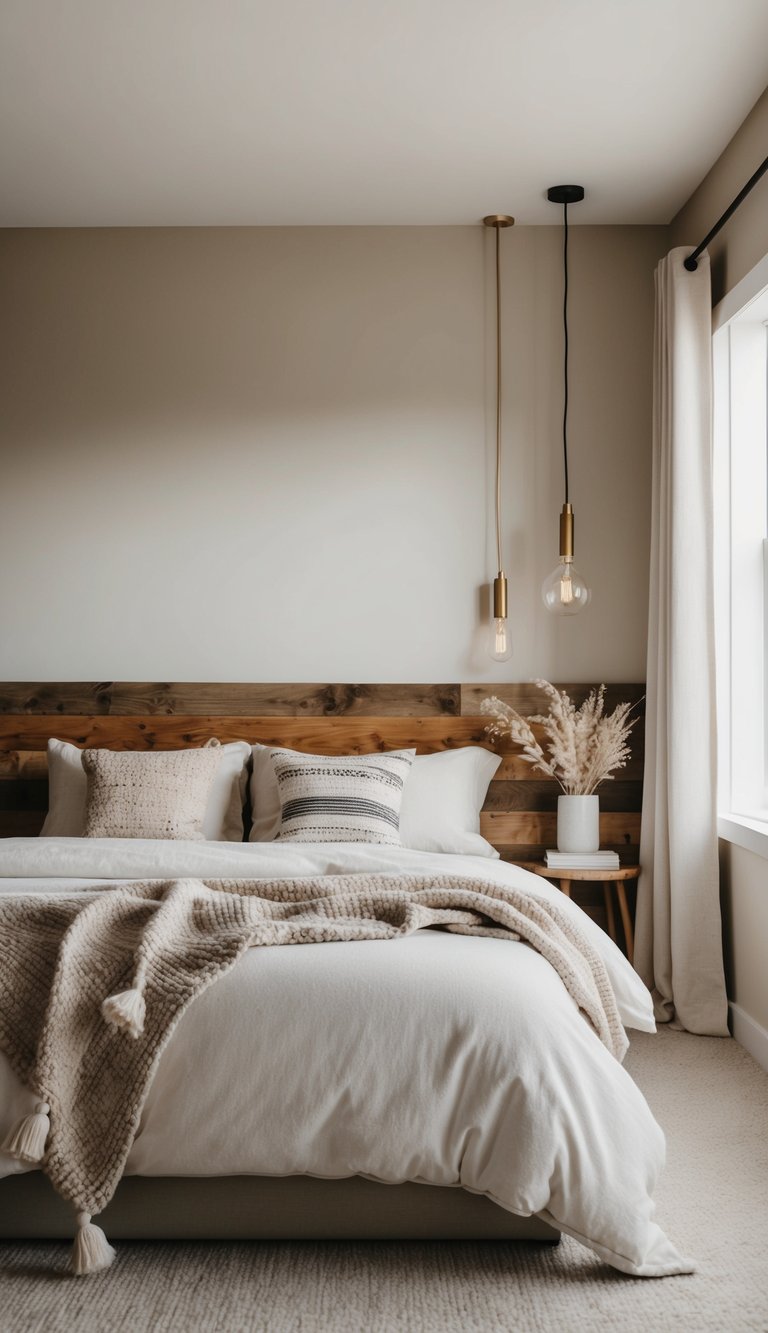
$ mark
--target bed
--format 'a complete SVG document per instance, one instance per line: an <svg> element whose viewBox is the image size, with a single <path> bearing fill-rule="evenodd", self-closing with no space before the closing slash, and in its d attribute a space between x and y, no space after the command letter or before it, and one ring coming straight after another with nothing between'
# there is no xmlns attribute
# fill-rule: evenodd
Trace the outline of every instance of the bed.
<svg viewBox="0 0 768 1333"><path fill-rule="evenodd" d="M115 1240L123 1236L484 1237L554 1241L563 1229L589 1245L615 1267L641 1276L688 1272L691 1267L653 1222L652 1188L664 1157L664 1137L632 1080L584 1019L548 961L522 941L458 933L437 926L394 939L366 939L247 950L232 969L187 1009L164 1050L141 1112L121 1186L101 1219ZM85 899L140 882L247 883L377 875L481 883L492 893L516 893L568 915L600 955L624 1026L653 1030L650 999L622 954L598 926L548 884L503 858L357 843L298 843L35 837L26 817L26 834L0 840L0 896ZM434 687L428 713L421 686L417 713L370 717L356 711L366 688L345 696L352 711L303 717L207 714L47 712L46 688L26 687L26 710L12 713L6 699L0 743L16 789L44 781L43 746L52 735L84 747L138 750L198 746L212 735L324 754L383 753L410 743L422 755L484 744L477 715L452 713L450 687ZM71 1235L71 1217L40 1172L0 1154L0 1234L9 1238ZM480 830L526 837L520 860L551 836L551 813L499 810L498 794ZM6 1061L0 1059L0 1141L15 1117L31 1113L30 1095ZM531 780L512 755L504 755L495 781L512 803L513 785ZM295 711L315 696L306 688L291 701Z"/></svg>

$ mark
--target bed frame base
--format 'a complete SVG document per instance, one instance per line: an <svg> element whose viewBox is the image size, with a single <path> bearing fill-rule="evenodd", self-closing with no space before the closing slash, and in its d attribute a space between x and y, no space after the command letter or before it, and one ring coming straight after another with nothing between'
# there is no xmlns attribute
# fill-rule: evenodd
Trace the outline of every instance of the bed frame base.
<svg viewBox="0 0 768 1333"><path fill-rule="evenodd" d="M111 1240L286 1240L389 1239L444 1240L479 1239L558 1243L561 1234L535 1217L517 1217L487 1199L458 1188L414 1184L387 1185L356 1177L339 1180L323 1180L304 1176L282 1177L237 1176L226 1178L124 1177L112 1201L98 1219ZM57 1196L44 1174L35 1172L0 1180L0 1240L72 1239L73 1210Z"/></svg>

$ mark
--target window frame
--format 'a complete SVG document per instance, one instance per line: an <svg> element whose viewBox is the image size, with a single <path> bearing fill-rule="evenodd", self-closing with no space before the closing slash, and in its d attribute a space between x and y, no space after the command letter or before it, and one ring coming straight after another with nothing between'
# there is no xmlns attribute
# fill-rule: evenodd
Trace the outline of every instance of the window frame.
<svg viewBox="0 0 768 1333"><path fill-rule="evenodd" d="M728 295L713 311L713 408L714 564L718 742L718 829L721 836L768 858L768 255ZM762 619L755 635L754 615Z"/></svg>

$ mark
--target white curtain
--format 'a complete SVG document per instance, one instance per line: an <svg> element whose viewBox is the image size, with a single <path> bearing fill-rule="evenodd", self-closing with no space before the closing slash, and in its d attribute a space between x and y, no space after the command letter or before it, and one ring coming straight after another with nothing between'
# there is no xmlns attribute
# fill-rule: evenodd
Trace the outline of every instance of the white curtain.
<svg viewBox="0 0 768 1333"><path fill-rule="evenodd" d="M727 1006L723 968L716 821L716 759L713 579L712 575L711 300L709 258L703 253L693 273L682 266L692 247L674 249L657 266L654 365L652 521L647 686L646 750L635 956L636 967L654 995L658 1019L700 1034L727 1035Z"/></svg>

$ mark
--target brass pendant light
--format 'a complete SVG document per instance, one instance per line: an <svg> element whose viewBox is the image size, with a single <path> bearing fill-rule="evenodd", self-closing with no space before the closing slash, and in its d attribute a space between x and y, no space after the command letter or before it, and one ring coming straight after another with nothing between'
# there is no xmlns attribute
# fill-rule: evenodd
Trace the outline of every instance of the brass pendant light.
<svg viewBox="0 0 768 1333"><path fill-rule="evenodd" d="M496 465L495 488L495 524L498 573L493 583L493 611L489 643L489 652L493 660L501 662L508 660L512 654L512 646L508 623L508 590L507 579L502 567L501 544L501 446L502 440L501 375L501 294L500 271L500 230L514 226L514 217L502 214L493 214L483 218L484 226L495 229L496 328Z"/></svg>
<svg viewBox="0 0 768 1333"><path fill-rule="evenodd" d="M583 187L576 185L561 185L548 189L548 200L563 205L564 233L563 256L564 279L563 296L564 374L563 423L562 430L565 492L559 527L559 563L542 585L542 596L546 609L556 615L574 615L586 607L591 599L590 589L573 565L574 547L574 516L569 494L567 430L568 404L568 353L569 349L567 312L568 298L568 205L583 200L585 193Z"/></svg>

